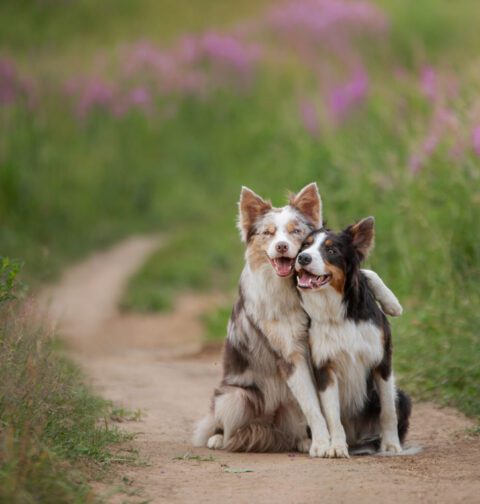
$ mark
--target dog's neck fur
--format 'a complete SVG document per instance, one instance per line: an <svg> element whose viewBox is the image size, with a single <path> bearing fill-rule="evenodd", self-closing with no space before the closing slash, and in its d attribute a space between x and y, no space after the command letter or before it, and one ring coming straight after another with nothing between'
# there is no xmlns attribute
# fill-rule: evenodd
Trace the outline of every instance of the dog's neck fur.
<svg viewBox="0 0 480 504"><path fill-rule="evenodd" d="M354 319L358 319L357 314L363 312L363 306L365 302L365 298L367 286L365 281L362 282L361 273L356 264L347 271L343 293L339 292L332 287L328 286L318 291L301 291L302 305L312 320L320 322L339 323L347 318Z"/></svg>
<svg viewBox="0 0 480 504"><path fill-rule="evenodd" d="M333 324L339 323L346 318L346 309L347 307L341 294L331 287L327 287L322 290L313 292L307 291L301 293L302 303L305 310L313 322Z"/></svg>
<svg viewBox="0 0 480 504"><path fill-rule="evenodd" d="M296 291L293 277L283 278L278 276L270 264L265 264L253 271L247 262L242 273L240 283L247 310L250 314L254 315L256 319L277 320L285 316L287 313L301 309L300 303L300 299Z"/></svg>

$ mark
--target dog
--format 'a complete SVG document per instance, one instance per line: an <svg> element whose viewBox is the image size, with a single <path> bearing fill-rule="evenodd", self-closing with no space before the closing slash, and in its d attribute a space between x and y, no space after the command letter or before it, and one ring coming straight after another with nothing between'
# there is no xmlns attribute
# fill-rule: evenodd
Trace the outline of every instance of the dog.
<svg viewBox="0 0 480 504"><path fill-rule="evenodd" d="M219 387L214 391L210 413L196 426L193 445L232 451L272 452L296 450L309 453L312 457L326 457L330 448L330 438L325 420L321 412L318 395L313 377L308 342L309 319L301 305L294 278L295 260L305 238L322 224L320 195L316 184L312 183L303 188L297 195L291 195L287 206L277 208L244 186L240 196L238 225L242 240L246 245L246 264L241 274L238 297L234 305L228 325L223 357L223 378ZM385 309L391 313L400 314L401 307L393 294L373 272L367 272L373 290Z"/></svg>
<svg viewBox="0 0 480 504"><path fill-rule="evenodd" d="M372 248L374 239L374 218L368 217L338 233L323 228L312 232L307 238L296 260L297 286L301 294L303 307L311 319L310 342L313 365L323 413L326 419L331 439L330 455L334 457L349 457L348 446L358 446L370 438L382 452L399 453L408 430L411 411L411 401L407 394L396 389L392 365L392 341L389 323L375 301L376 294L360 266Z"/></svg>

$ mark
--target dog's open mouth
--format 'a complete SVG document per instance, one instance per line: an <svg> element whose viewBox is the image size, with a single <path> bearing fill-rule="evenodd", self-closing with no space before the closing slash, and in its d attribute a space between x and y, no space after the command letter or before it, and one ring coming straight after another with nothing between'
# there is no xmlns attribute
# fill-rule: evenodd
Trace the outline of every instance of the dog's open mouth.
<svg viewBox="0 0 480 504"><path fill-rule="evenodd" d="M322 286L327 284L330 280L332 275L330 274L320 275L316 275L312 274L307 271L302 269L298 272L297 283L298 287L304 289L309 289L318 288Z"/></svg>
<svg viewBox="0 0 480 504"><path fill-rule="evenodd" d="M292 272L294 268L295 262L295 258L280 257L273 259L269 259L272 265L276 272L278 276L284 277L289 276Z"/></svg>

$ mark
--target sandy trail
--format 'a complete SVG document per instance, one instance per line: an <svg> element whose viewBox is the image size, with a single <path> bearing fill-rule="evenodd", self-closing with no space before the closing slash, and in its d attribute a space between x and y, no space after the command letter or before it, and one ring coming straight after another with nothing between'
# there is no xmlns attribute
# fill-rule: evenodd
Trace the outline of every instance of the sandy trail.
<svg viewBox="0 0 480 504"><path fill-rule="evenodd" d="M111 485L127 486L135 495L115 493L109 497L110 502L207 503L249 503L376 502L480 502L480 439L469 437L464 431L473 423L453 409L441 409L431 404L415 404L409 441L424 446L422 454L409 457L359 457L348 460L321 460L298 454L232 454L192 448L190 442L194 422L208 410L210 395L220 376L220 353L200 354L201 328L199 314L222 299L220 295L183 295L178 299L173 313L149 316L120 314L115 307L127 279L159 243L159 239L134 237L109 250L98 253L67 272L60 282L43 293L41 299L49 304L51 314L57 319L74 356L83 366L96 389L105 396L130 409L141 409L144 414L140 422L125 422L125 429L140 433L133 443L146 465L120 467ZM213 458L210 462L179 458L188 453ZM231 473L232 469L247 469L253 472ZM98 485L97 489L103 492L106 487Z"/></svg>

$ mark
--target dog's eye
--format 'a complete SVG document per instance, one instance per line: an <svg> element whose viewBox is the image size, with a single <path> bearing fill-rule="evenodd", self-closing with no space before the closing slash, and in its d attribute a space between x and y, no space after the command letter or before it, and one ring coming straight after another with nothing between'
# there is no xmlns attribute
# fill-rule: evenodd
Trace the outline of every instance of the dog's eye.
<svg viewBox="0 0 480 504"><path fill-rule="evenodd" d="M268 230L264 230L262 234L266 236L270 236L274 234L270 231Z"/></svg>
<svg viewBox="0 0 480 504"><path fill-rule="evenodd" d="M292 230L291 233L293 234L297 234L297 235L301 233L301 230L298 228L296 228Z"/></svg>
<svg viewBox="0 0 480 504"><path fill-rule="evenodd" d="M335 255L336 251L334 250L336 249L330 248L327 250L327 254L330 255Z"/></svg>

